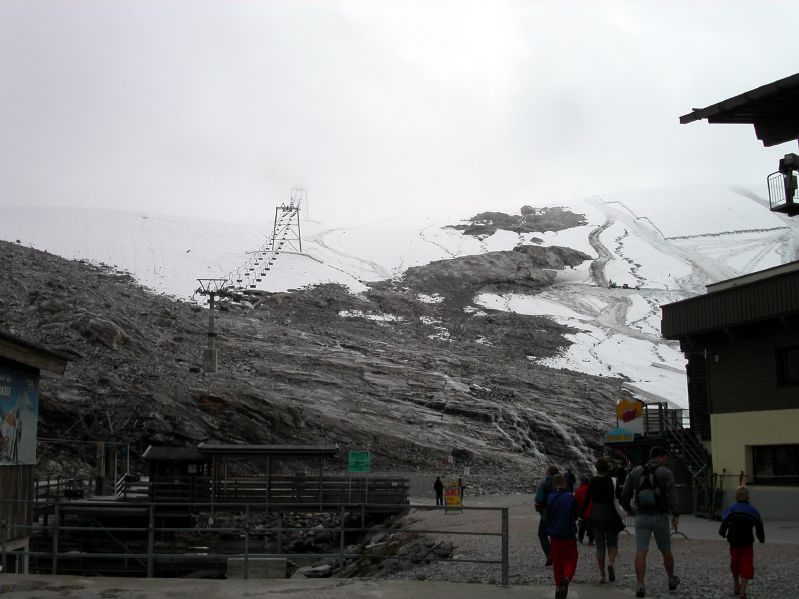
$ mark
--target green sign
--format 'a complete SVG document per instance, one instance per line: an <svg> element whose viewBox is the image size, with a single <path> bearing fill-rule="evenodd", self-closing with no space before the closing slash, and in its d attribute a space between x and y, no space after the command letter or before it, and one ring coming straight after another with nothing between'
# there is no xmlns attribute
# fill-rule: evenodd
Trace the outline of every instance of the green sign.
<svg viewBox="0 0 799 599"><path fill-rule="evenodd" d="M349 472L370 472L371 468L371 455L369 451L356 451L352 450L349 452L348 467Z"/></svg>

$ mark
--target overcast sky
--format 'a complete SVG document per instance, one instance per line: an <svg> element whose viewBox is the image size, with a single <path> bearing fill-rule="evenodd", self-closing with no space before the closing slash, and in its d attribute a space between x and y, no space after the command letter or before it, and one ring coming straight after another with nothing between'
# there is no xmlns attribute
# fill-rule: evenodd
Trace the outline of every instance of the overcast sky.
<svg viewBox="0 0 799 599"><path fill-rule="evenodd" d="M0 4L0 206L43 204L104 206L230 220L268 220L293 186L306 186L311 206L348 211L359 208L382 215L456 207L464 216L500 205L572 198L621 190L696 183L762 185L784 152L797 152L796 142L765 149L749 125L678 124L678 116L797 72L795 2L718 0L713 2L575 1L289 1L3 0Z"/></svg>

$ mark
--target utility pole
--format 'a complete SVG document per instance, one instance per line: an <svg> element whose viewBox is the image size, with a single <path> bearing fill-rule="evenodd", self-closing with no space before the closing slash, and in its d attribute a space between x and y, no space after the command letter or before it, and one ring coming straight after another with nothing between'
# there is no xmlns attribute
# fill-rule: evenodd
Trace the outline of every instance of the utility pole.
<svg viewBox="0 0 799 599"><path fill-rule="evenodd" d="M218 351L216 347L216 334L214 326L215 301L215 297L221 294L229 284L228 279L197 279L201 287L196 292L209 297L209 319L207 337L207 346L203 354L203 373L214 373L217 371L218 359Z"/></svg>

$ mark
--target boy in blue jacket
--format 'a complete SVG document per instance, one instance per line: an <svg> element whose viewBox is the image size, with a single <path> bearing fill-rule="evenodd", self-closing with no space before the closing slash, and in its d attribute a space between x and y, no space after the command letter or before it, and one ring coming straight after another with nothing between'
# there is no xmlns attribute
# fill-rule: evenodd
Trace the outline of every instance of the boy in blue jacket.
<svg viewBox="0 0 799 599"><path fill-rule="evenodd" d="M725 510L719 533L722 537L726 537L730 545L730 566L734 583L734 593L741 599L747 599L746 589L749 580L754 577L753 547L754 541L752 531L754 527L758 540L762 543L766 542L762 519L757 509L749 503L749 490L744 486L737 488L735 496L736 502Z"/></svg>
<svg viewBox="0 0 799 599"><path fill-rule="evenodd" d="M569 585L575 573L578 559L577 540L576 542L578 510L573 494L568 491L565 477L561 474L556 474L552 481L553 490L547 498L547 510L548 522L547 527L551 548L551 556L553 571L556 587L555 599L565 599L568 594Z"/></svg>

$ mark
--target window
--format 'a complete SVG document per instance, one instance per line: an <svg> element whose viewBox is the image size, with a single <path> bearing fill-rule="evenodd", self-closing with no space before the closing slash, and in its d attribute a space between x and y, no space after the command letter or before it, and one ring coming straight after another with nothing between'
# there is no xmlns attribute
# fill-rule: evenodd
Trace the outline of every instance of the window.
<svg viewBox="0 0 799 599"><path fill-rule="evenodd" d="M752 453L755 484L792 485L799 484L799 444L795 445L784 445L758 446L752 447Z"/></svg>
<svg viewBox="0 0 799 599"><path fill-rule="evenodd" d="M799 384L799 345L794 347L780 348L776 350L777 358L778 380L778 385L794 385Z"/></svg>

